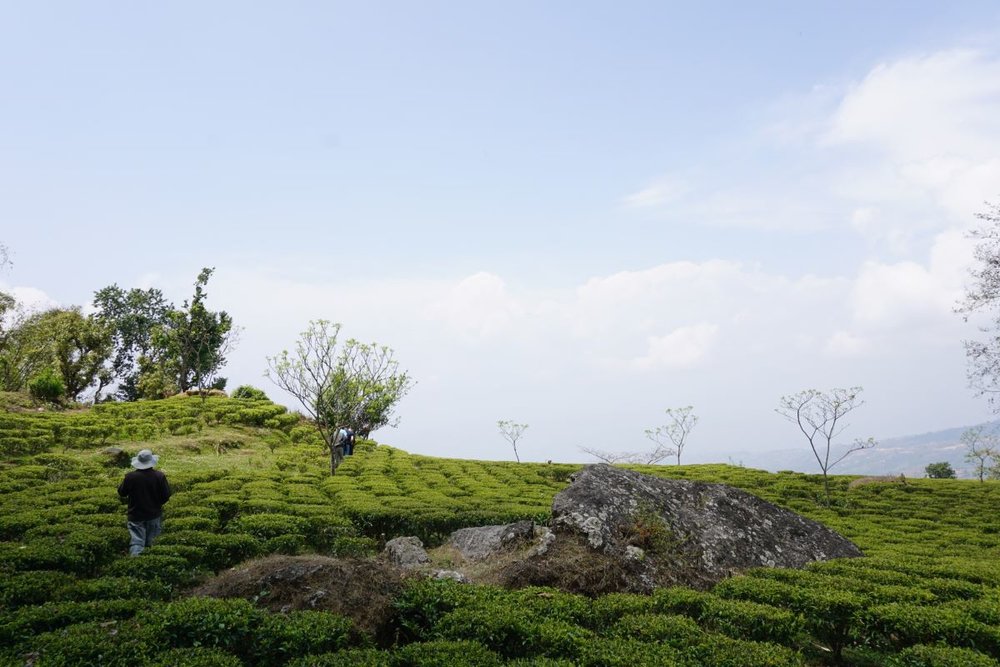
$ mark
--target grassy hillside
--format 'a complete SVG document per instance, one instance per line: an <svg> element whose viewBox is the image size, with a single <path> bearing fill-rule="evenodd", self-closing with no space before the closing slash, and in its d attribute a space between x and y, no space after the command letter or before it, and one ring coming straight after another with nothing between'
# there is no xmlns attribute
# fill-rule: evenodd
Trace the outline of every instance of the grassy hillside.
<svg viewBox="0 0 1000 667"><path fill-rule="evenodd" d="M473 461L422 457L366 441L332 478L316 435L299 417L265 401L183 398L133 404L107 404L85 411L39 412L9 396L0 419L0 664L341 665L559 664L602 665L933 665L1000 665L1000 484L947 480L852 483L852 478L836 477L833 503L822 505L820 478L796 473L771 473L729 466L635 467L649 474L728 483L816 519L850 537L867 553L866 558L817 564L805 570L756 570L722 583L710 592L666 588L651 596L612 595L593 600L544 589L514 591L434 581L410 583L397 597L391 631L379 644L337 615L314 611L271 613L246 601L187 598L183 592L197 582L249 558L272 554L372 555L385 538L413 534L434 545L456 527L547 517L551 500L578 466ZM175 490L161 541L137 559L127 559L124 511L114 491L128 464L102 450L154 448Z"/></svg>

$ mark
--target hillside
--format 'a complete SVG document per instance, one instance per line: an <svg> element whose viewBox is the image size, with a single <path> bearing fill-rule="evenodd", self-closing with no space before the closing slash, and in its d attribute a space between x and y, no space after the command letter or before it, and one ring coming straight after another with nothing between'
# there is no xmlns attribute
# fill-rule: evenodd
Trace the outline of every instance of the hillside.
<svg viewBox="0 0 1000 667"><path fill-rule="evenodd" d="M838 474L861 475L882 475L903 474L909 477L924 477L924 469L928 463L945 461L951 464L959 478L970 479L974 477L973 469L965 459L966 446L961 442L961 437L968 427L958 427L928 433L887 438L879 441L877 447L853 453L834 469ZM771 471L790 470L805 472L818 471L817 464L805 441L802 447L795 449L772 450L761 452L741 452L731 457L746 465ZM994 428L1000 427L1000 422L993 422L987 426Z"/></svg>
<svg viewBox="0 0 1000 667"><path fill-rule="evenodd" d="M854 665L997 665L1000 651L1000 483L945 480L853 484L850 477L835 477L831 504L822 503L819 477L721 465L636 466L649 474L731 484L821 522L853 540L867 554L864 558L815 564L804 570L761 569L724 581L709 592L665 588L651 596L613 595L590 599L546 589L507 590L437 581L409 582L394 598L385 627L371 635L337 614L316 610L273 612L261 605L273 591L263 587L247 601L186 597L187 589L246 560L272 554L315 554L364 563L388 537L414 535L435 546L454 528L523 519L546 520L552 498L580 466L476 461L419 456L365 441L332 478L316 435L300 417L266 401L176 398L163 401L104 405L83 412L0 412L0 626L1 664L340 665L726 665L730 666L847 664ZM115 488L126 468L102 450L112 444L132 453L145 446L155 450L174 488L160 541L137 559L125 558L127 535Z"/></svg>

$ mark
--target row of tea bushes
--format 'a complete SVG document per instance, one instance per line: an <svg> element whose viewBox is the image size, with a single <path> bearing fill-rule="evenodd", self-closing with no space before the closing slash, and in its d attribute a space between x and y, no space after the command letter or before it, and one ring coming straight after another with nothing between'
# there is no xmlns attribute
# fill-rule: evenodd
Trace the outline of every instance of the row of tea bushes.
<svg viewBox="0 0 1000 667"><path fill-rule="evenodd" d="M0 457L31 455L58 448L65 450L102 447L113 444L141 442L164 436L198 433L208 426L224 424L263 427L289 432L301 422L301 416L288 412L286 407L262 400L228 399L220 397L196 398L180 395L166 400L125 403L103 403L85 411L50 411L35 413L0 412Z"/></svg>

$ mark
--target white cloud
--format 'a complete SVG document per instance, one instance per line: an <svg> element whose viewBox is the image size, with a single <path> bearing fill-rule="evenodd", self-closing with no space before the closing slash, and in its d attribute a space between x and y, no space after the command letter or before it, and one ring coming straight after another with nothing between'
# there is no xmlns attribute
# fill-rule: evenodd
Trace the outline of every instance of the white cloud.
<svg viewBox="0 0 1000 667"><path fill-rule="evenodd" d="M647 208L661 206L679 200L690 191L690 187L686 181L680 178L671 176L663 176L656 179L641 189L624 197L623 202L626 206L636 208Z"/></svg>
<svg viewBox="0 0 1000 667"><path fill-rule="evenodd" d="M663 336L649 336L648 341L648 351L646 355L632 361L630 365L640 370L667 369L682 369L696 367L705 360L718 335L719 326L708 323L701 323L696 325L681 327Z"/></svg>
<svg viewBox="0 0 1000 667"><path fill-rule="evenodd" d="M428 312L432 318L440 319L449 327L466 337L477 338L496 336L510 332L517 322L524 314L524 310L520 303L508 293L504 282L499 276L485 272L480 272L463 279L448 289L429 305Z"/></svg>
<svg viewBox="0 0 1000 667"><path fill-rule="evenodd" d="M23 286L10 286L0 283L0 291L10 295L22 306L29 311L39 311L59 307L59 302L52 298L44 291L33 287Z"/></svg>
<svg viewBox="0 0 1000 667"><path fill-rule="evenodd" d="M878 329L907 329L930 321L954 318L952 307L961 293L950 288L934 273L918 263L908 261L889 264L870 262L863 267L855 284L852 297L854 318L859 324Z"/></svg>
<svg viewBox="0 0 1000 667"><path fill-rule="evenodd" d="M829 337L824 346L824 353L829 356L834 357L854 357L864 355L871 349L871 341L847 331L837 331Z"/></svg>
<svg viewBox="0 0 1000 667"><path fill-rule="evenodd" d="M878 65L844 97L833 117L826 139L830 143L855 142L874 145L906 162L956 155L982 160L995 158L996 139L1000 138L1000 117L996 113L1000 103L1000 63L991 54L970 50L958 49L899 59Z"/></svg>

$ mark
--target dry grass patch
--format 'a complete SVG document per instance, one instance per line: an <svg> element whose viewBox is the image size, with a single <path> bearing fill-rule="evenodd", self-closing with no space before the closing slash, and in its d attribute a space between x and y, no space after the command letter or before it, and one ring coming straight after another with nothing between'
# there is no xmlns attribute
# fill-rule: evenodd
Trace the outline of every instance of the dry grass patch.
<svg viewBox="0 0 1000 667"><path fill-rule="evenodd" d="M223 598L243 598L277 613L295 610L317 610L333 612L350 618L358 630L377 638L386 639L393 615L392 601L403 589L403 578L397 569L377 560L341 559L313 555L309 556L274 556L248 562L222 573L191 591L190 595Z"/></svg>

